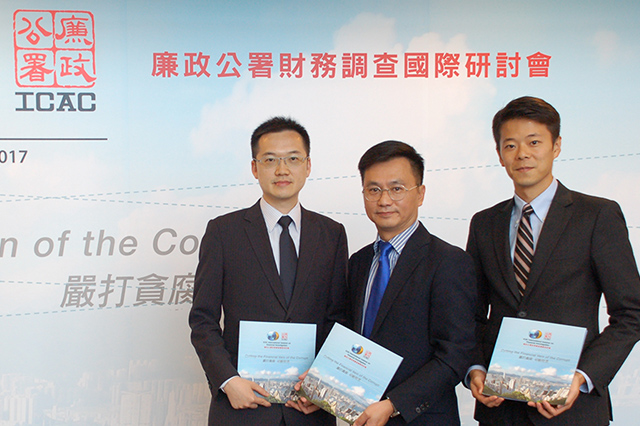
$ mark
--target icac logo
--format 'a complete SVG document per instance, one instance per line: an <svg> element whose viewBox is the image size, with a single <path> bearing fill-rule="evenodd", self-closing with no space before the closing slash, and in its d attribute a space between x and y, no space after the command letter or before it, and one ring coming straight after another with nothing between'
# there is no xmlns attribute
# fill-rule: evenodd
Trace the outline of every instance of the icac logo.
<svg viewBox="0 0 640 426"><path fill-rule="evenodd" d="M276 331L272 331L267 334L267 336L268 340L273 341L275 341L279 339L279 333Z"/></svg>
<svg viewBox="0 0 640 426"><path fill-rule="evenodd" d="M92 87L96 79L95 52L94 17L92 13L87 11L17 10L14 14L14 50L16 61L15 68L17 85L23 87Z"/></svg>
<svg viewBox="0 0 640 426"><path fill-rule="evenodd" d="M363 348L361 345L354 344L351 349L353 353L358 355L362 354L364 349Z"/></svg>
<svg viewBox="0 0 640 426"><path fill-rule="evenodd" d="M529 337L533 339L538 339L542 336L542 332L539 330L534 330L536 329L529 331Z"/></svg>
<svg viewBox="0 0 640 426"><path fill-rule="evenodd" d="M87 90L95 85L97 79L94 22L94 17L91 12L78 10L16 10L13 20L14 28L13 34L15 79L18 87L29 89L15 93L21 106L16 107L16 111L27 112L94 112L96 108L96 94ZM83 88L79 93L58 89ZM35 91L31 88L47 88L53 91Z"/></svg>

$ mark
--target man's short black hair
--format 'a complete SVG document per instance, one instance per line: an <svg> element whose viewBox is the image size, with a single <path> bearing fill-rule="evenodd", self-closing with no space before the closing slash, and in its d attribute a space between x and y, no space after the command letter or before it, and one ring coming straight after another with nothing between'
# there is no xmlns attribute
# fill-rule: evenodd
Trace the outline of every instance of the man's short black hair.
<svg viewBox="0 0 640 426"><path fill-rule="evenodd" d="M424 172L424 158L411 146L401 141L389 140L377 144L366 151L359 161L358 167L361 177L362 182L364 183L364 175L366 170L376 164L388 161L400 157L406 158L410 162L412 170L416 178L418 185L422 185Z"/></svg>
<svg viewBox="0 0 640 426"><path fill-rule="evenodd" d="M252 157L255 158L259 150L259 141L262 136L269 133L276 133L288 130L296 131L302 138L306 150L306 154L310 155L310 138L305 128L300 124L294 120L287 117L277 116L269 119L258 126L251 135L251 145Z"/></svg>
<svg viewBox="0 0 640 426"><path fill-rule="evenodd" d="M535 97L525 96L513 100L507 104L504 108L497 112L493 119L492 129L497 151L500 150L501 129L504 123L513 119L527 119L545 125L551 134L554 142L558 139L560 132L560 116L556 109L544 100Z"/></svg>

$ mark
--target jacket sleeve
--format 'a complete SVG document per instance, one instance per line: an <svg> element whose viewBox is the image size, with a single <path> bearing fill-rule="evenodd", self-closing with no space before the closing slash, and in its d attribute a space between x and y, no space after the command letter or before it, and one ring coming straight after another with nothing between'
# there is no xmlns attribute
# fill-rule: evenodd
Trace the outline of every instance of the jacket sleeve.
<svg viewBox="0 0 640 426"><path fill-rule="evenodd" d="M473 216L471 223L466 250L473 260L474 266L474 274L476 279L477 291L477 308L475 312L475 328L476 344L474 348L472 362L469 366L480 365L487 367L486 362L486 356L483 349L485 345L483 339L487 335L486 331L488 319L489 307L490 302L489 297L489 286L488 281L484 273L476 235L477 216Z"/></svg>
<svg viewBox="0 0 640 426"><path fill-rule="evenodd" d="M233 376L238 374L225 347L221 327L223 282L224 278L223 269L225 255L221 235L216 222L212 219L209 223L201 244L198 266L196 272L194 287L193 305L189 317L189 324L191 328L191 341L197 353L211 388L218 389L223 382Z"/></svg>
<svg viewBox="0 0 640 426"><path fill-rule="evenodd" d="M327 315L328 325L325 336L321 336L322 343L327 338L328 333L336 322L347 327L351 327L349 312L349 297L347 285L347 272L348 254L346 233L343 225L340 224L338 236L336 243L337 247L335 257L333 261L333 271L330 286L330 290L329 305L327 309Z"/></svg>
<svg viewBox="0 0 640 426"><path fill-rule="evenodd" d="M602 395L640 337L640 279L637 266L629 240L626 223L619 205L614 202L608 202L603 204L598 213L591 238L591 264L606 301L609 318L609 324L583 351L578 367L588 375L594 384L594 390Z"/></svg>

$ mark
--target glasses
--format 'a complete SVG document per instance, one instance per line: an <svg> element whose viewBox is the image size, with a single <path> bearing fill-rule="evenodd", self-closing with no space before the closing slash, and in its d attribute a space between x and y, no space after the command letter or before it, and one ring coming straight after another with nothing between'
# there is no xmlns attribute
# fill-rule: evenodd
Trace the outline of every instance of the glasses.
<svg viewBox="0 0 640 426"><path fill-rule="evenodd" d="M292 155L294 156L280 157L276 157L270 156L264 157L261 159L252 158L258 163L261 163L265 168L270 169L277 167L282 159L286 166L292 168L296 168L302 166L309 157L308 156L304 157L298 156Z"/></svg>
<svg viewBox="0 0 640 426"><path fill-rule="evenodd" d="M391 200L395 201L399 201L403 200L406 196L408 192L418 187L418 185L408 189L402 185L397 185L387 189L383 189L376 186L370 187L363 189L364 198L369 201L379 201L381 198L384 191L387 191L389 196Z"/></svg>

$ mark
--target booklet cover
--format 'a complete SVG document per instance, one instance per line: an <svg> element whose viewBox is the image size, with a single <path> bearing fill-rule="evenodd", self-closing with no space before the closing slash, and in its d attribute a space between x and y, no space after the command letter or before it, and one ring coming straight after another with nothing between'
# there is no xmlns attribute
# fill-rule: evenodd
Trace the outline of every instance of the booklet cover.
<svg viewBox="0 0 640 426"><path fill-rule="evenodd" d="M241 377L256 382L266 390L271 396L266 399L273 403L284 403L295 395L294 385L299 381L298 376L307 370L311 365L315 356L316 330L316 324L305 324L270 322L240 321L239 334L238 371Z"/></svg>
<svg viewBox="0 0 640 426"><path fill-rule="evenodd" d="M379 401L401 362L401 357L364 337L336 323L333 327L302 384L299 394L340 419L352 424L369 405Z"/></svg>
<svg viewBox="0 0 640 426"><path fill-rule="evenodd" d="M495 395L508 399L523 401L547 401L553 405L561 405L565 403L582 350L587 332L585 328L545 322L505 317L503 319L486 378L483 394L488 396Z"/></svg>

